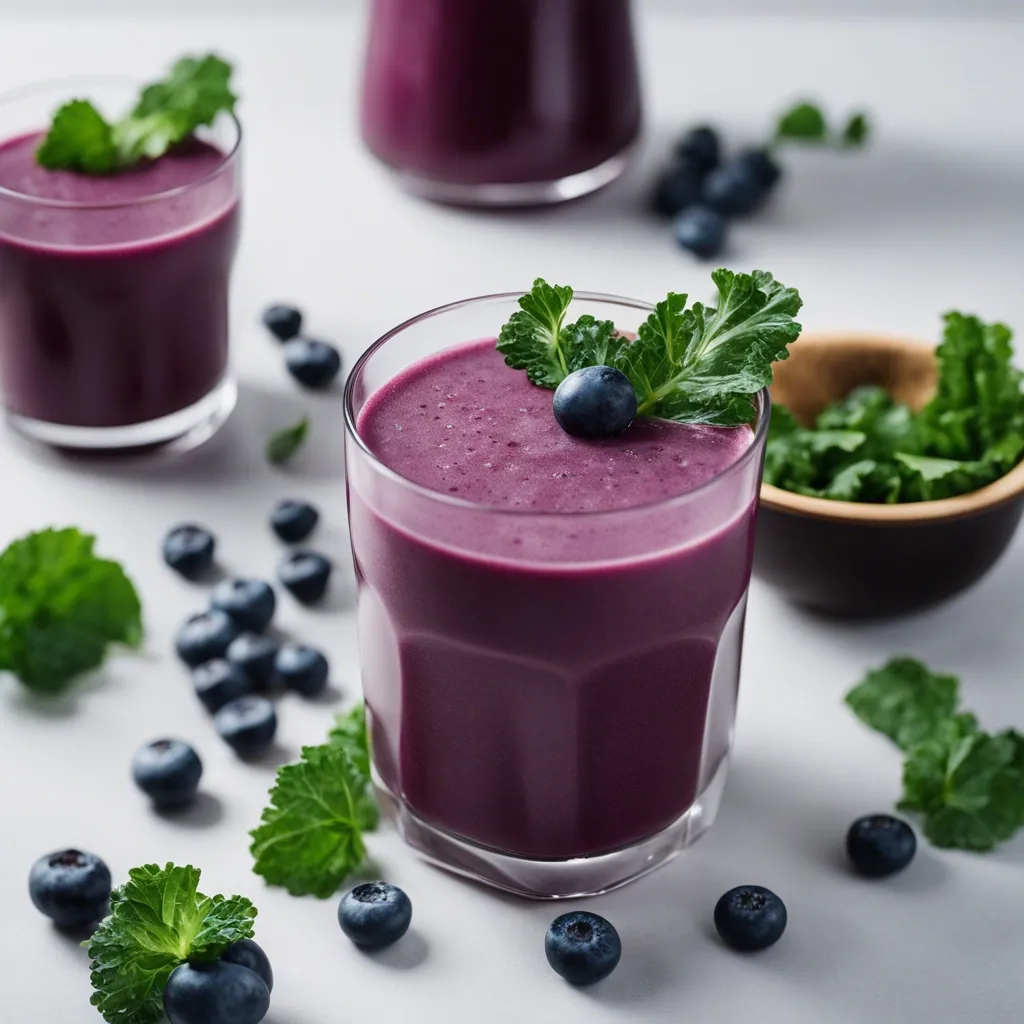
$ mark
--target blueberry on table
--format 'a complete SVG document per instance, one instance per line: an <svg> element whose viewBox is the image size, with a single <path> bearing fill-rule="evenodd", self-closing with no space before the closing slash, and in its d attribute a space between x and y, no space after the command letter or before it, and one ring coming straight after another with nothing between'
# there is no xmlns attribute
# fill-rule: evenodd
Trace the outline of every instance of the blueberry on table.
<svg viewBox="0 0 1024 1024"><path fill-rule="evenodd" d="M258 757L268 749L274 740L277 728L277 717L273 704L262 696L247 696L228 702L214 715L214 725L217 732L239 756L245 758Z"/></svg>
<svg viewBox="0 0 1024 1024"><path fill-rule="evenodd" d="M767 149L759 148L751 148L742 152L735 158L735 162L746 167L753 175L762 189L767 191L774 187L780 179L782 172L781 168Z"/></svg>
<svg viewBox="0 0 1024 1024"><path fill-rule="evenodd" d="M702 194L702 178L697 172L687 166L670 169L657 180L651 201L653 210L664 217L672 217L687 207L700 201Z"/></svg>
<svg viewBox="0 0 1024 1024"><path fill-rule="evenodd" d="M294 597L303 604L313 604L320 600L326 592L333 565L324 555L310 551L298 551L286 557L278 566L278 577L282 585L291 592Z"/></svg>
<svg viewBox="0 0 1024 1024"><path fill-rule="evenodd" d="M270 993L267 986L256 972L238 964L221 960L211 962L182 964L169 975L163 993L163 1007L170 1024L258 1024L265 1016L270 1006Z"/></svg>
<svg viewBox="0 0 1024 1024"><path fill-rule="evenodd" d="M272 587L262 580L246 578L235 578L219 582L211 591L211 607L219 610L229 615L240 629L261 632L267 628L272 620L276 607L276 599Z"/></svg>
<svg viewBox="0 0 1024 1024"><path fill-rule="evenodd" d="M409 927L412 915L412 905L406 893L396 886L380 881L359 884L343 897L338 906L338 920L344 934L357 945L369 948L381 948L395 942L405 934Z"/></svg>
<svg viewBox="0 0 1024 1024"><path fill-rule="evenodd" d="M196 524L181 524L171 529L165 536L162 547L163 557L166 564L186 578L194 578L200 576L213 565L216 542L214 536L205 528Z"/></svg>
<svg viewBox="0 0 1024 1024"><path fill-rule="evenodd" d="M717 167L720 157L720 142L717 132L709 126L704 125L691 128L679 139L674 150L677 160L693 167L702 173L706 173Z"/></svg>
<svg viewBox="0 0 1024 1024"><path fill-rule="evenodd" d="M753 169L746 162L733 161L711 172L704 181L703 198L705 204L725 215L743 215L752 212L764 198L767 191L761 184Z"/></svg>
<svg viewBox="0 0 1024 1024"><path fill-rule="evenodd" d="M29 877L29 893L34 906L61 928L83 928L97 922L107 915L112 886L111 874L105 863L93 854L73 849L69 849L43 856L32 865Z"/></svg>
<svg viewBox="0 0 1024 1024"><path fill-rule="evenodd" d="M253 971L257 974L267 987L268 991L272 992L274 980L270 962L264 950L253 939L242 939L231 944L221 955L221 961L233 963Z"/></svg>
<svg viewBox="0 0 1024 1024"><path fill-rule="evenodd" d="M602 916L583 911L575 911L558 916L548 929L545 939L545 952L550 966L561 976L574 985L588 985L602 980L612 973L621 958L621 942L615 927Z"/></svg>
<svg viewBox="0 0 1024 1024"><path fill-rule="evenodd" d="M239 633L239 627L231 617L219 609L213 609L191 616L180 626L175 639L175 649L181 660L191 667L195 667L205 662L224 656L229 645Z"/></svg>
<svg viewBox="0 0 1024 1024"><path fill-rule="evenodd" d="M335 379L341 369L341 357L337 349L331 345L319 340L296 338L286 343L284 347L285 364L290 374L301 384L310 389L320 389L328 387Z"/></svg>
<svg viewBox="0 0 1024 1024"><path fill-rule="evenodd" d="M855 821L848 830L846 841L847 853L855 869L865 877L880 878L894 874L905 868L915 856L917 844L915 834L909 823L888 814L877 814L863 817Z"/></svg>
<svg viewBox="0 0 1024 1024"><path fill-rule="evenodd" d="M307 697L313 697L319 694L326 688L329 672L329 663L324 654L315 648L301 644L289 643L281 646L277 654L274 667L277 680L286 687Z"/></svg>
<svg viewBox="0 0 1024 1024"><path fill-rule="evenodd" d="M723 247L725 240L727 227L725 218L715 210L705 205L696 205L688 208L678 215L673 222L673 234L678 245L702 258L707 258L717 255Z"/></svg>
<svg viewBox="0 0 1024 1024"><path fill-rule="evenodd" d="M637 411L637 399L635 391L628 378L618 369L606 366L588 366L572 372L558 386L553 397L553 410L555 418L564 431L574 436L595 439L611 437L620 434L632 423Z"/></svg>
<svg viewBox="0 0 1024 1024"><path fill-rule="evenodd" d="M252 686L258 689L265 687L273 680L275 661L280 645L272 636L250 632L243 632L230 644L226 653L226 660L241 670Z"/></svg>
<svg viewBox="0 0 1024 1024"><path fill-rule="evenodd" d="M302 501L287 499L278 503L272 511L270 518L270 525L275 534L282 540L289 543L302 541L313 531L319 519L319 512L313 505Z"/></svg>
<svg viewBox="0 0 1024 1024"><path fill-rule="evenodd" d="M147 795L157 808L172 808L185 806L194 800L203 771L203 767L199 757L190 745L178 739L159 739L144 746L137 752L132 762L132 777L138 788Z"/></svg>
<svg viewBox="0 0 1024 1024"><path fill-rule="evenodd" d="M745 885L730 890L719 899L714 911L714 922L719 935L726 944L735 949L745 951L761 950L775 944L786 929L787 917L786 909L781 899L768 889L754 885Z"/></svg>
<svg viewBox="0 0 1024 1024"><path fill-rule="evenodd" d="M241 668L223 658L217 658L196 667L192 673L192 683L197 696L210 713L216 713L222 706L230 701L252 693L252 684Z"/></svg>
<svg viewBox="0 0 1024 1024"><path fill-rule="evenodd" d="M300 333L303 320L302 312L294 307L284 304L276 304L270 306L263 312L262 319L264 325L279 341L287 341L293 339Z"/></svg>

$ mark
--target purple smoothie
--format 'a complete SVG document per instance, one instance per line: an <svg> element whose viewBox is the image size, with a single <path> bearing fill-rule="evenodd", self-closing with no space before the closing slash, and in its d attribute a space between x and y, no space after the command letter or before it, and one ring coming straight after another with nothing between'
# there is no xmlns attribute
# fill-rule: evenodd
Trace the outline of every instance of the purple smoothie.
<svg viewBox="0 0 1024 1024"><path fill-rule="evenodd" d="M369 149L390 167L428 179L465 184L551 182L594 168L625 150L637 136L640 124L640 93L628 0L375 0L364 77L361 130Z"/></svg>
<svg viewBox="0 0 1024 1024"><path fill-rule="evenodd" d="M620 438L594 443L563 434L551 414L551 393L533 386L485 341L454 348L409 367L365 401L357 429L367 448L393 472L427 490L396 496L393 479L372 483L350 458L350 523L358 577L361 650L376 768L385 786L424 821L483 846L534 859L570 858L610 851L656 833L686 813L728 754L743 611L752 555L756 487L719 476L750 451L753 432L639 420ZM726 626L731 643L715 663ZM714 673L726 677L710 701Z"/></svg>
<svg viewBox="0 0 1024 1024"><path fill-rule="evenodd" d="M152 421L190 407L212 391L226 374L228 345L228 280L240 230L235 173L223 173L226 155L213 146L192 139L160 159L114 175L98 177L41 168L34 158L41 135L31 134L0 143L0 259L0 377L10 411L49 423L86 427L118 427Z"/></svg>

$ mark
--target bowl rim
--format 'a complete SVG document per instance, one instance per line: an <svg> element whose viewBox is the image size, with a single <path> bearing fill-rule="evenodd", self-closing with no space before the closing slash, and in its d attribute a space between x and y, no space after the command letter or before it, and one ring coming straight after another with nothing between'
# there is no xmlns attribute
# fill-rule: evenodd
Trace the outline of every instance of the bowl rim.
<svg viewBox="0 0 1024 1024"><path fill-rule="evenodd" d="M974 516L1006 504L1024 496L1024 460L1007 474L984 487L966 494L944 499L891 505L842 501L797 494L767 483L761 484L759 504L764 509L816 519L873 526L902 525L947 521ZM850 329L811 332L800 337L794 345L831 343L843 341L880 349L925 348L934 353L937 346L918 338Z"/></svg>

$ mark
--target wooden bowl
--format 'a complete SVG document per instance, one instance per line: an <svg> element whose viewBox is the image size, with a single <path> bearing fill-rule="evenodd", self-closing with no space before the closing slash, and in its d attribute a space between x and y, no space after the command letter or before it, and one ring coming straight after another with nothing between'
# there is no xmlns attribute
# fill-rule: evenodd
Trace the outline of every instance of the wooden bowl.
<svg viewBox="0 0 1024 1024"><path fill-rule="evenodd" d="M944 601L979 581L1004 553L1024 513L1024 466L1023 462L1003 478L968 495L933 501L890 505L846 502L803 496L766 484L762 485L754 567L755 574L796 603L843 616L881 616L908 612ZM879 385L917 410L931 398L937 378L933 347L921 341L897 337L833 333L804 336L792 346L789 360L775 365L772 399L786 405L800 422L808 426L826 405L865 384Z"/></svg>

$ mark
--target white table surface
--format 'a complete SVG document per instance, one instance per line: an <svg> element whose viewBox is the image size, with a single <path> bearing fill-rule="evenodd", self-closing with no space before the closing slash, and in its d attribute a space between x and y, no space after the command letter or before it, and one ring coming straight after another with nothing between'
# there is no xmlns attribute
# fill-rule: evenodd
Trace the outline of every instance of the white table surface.
<svg viewBox="0 0 1024 1024"><path fill-rule="evenodd" d="M373 959L358 953L337 930L333 902L293 898L252 876L246 833L257 821L273 771L239 764L217 739L169 650L173 628L205 595L163 568L157 549L168 524L194 518L215 529L228 568L269 576L278 553L264 520L271 503L286 493L310 497L326 514L317 543L346 564L340 398L298 395L255 319L266 301L294 297L308 312L310 329L339 341L349 361L384 329L431 305L476 293L525 286L537 274L585 288L656 298L671 288L705 294L708 270L675 250L665 230L637 213L638 196L670 132L697 119L710 119L738 137L761 130L776 106L809 89L839 108L866 103L878 121L878 142L864 156L799 155L772 210L735 230L730 266L768 268L804 294L808 328L858 327L937 336L940 312L954 306L1024 327L1023 23L684 20L652 15L642 26L650 119L639 174L591 202L548 214L479 216L432 207L398 194L358 145L353 115L362 35L356 17L14 21L0 29L0 86L97 69L149 75L182 51L214 46L237 60L248 138L244 237L234 291L234 357L243 390L238 412L219 438L192 458L166 467L77 467L0 438L0 543L47 524L77 524L99 534L101 551L123 560L142 590L149 633L144 656L120 659L60 704L38 706L11 679L0 679L0 1023L93 1024L86 956L35 913L24 892L28 867L39 854L71 844L99 852L120 879L133 864L171 860L202 866L205 891L249 894L259 907L258 932L278 975L269 1024L341 1024L345 1022L694 1022L698 1024L1018 1024L1024 999L1024 836L985 857L923 849L906 875L878 885L857 881L843 869L840 852L846 825L859 814L891 806L899 785L899 755L855 721L840 699L866 668L902 650L964 675L966 701L988 726L1024 725L1023 536L989 578L966 597L920 617L876 625L823 623L753 586L734 765L718 823L698 845L662 872L588 904L617 923L625 946L621 966L609 981L589 991L569 989L544 963L542 934L557 908L498 897L418 863L388 829L369 839L383 875L406 888L415 904L414 930L398 947ZM280 624L330 651L339 705L284 701L280 735L287 756L322 738L335 710L359 694L350 574L341 571L328 608L306 613L284 600ZM128 761L139 744L162 733L192 739L206 763L203 802L183 824L154 816L128 780ZM720 892L744 881L768 884L789 904L790 930L775 948L754 958L733 955L713 940L709 915ZM265 435L310 408L314 439L292 469L274 471L261 457Z"/></svg>

